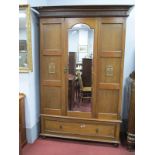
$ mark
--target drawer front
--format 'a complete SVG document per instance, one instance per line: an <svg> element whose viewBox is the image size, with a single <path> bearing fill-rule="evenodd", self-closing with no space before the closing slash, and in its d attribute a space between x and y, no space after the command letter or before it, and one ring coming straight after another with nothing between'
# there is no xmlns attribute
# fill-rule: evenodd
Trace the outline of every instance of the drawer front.
<svg viewBox="0 0 155 155"><path fill-rule="evenodd" d="M98 123L90 123L84 122L86 123L78 122L73 122L70 120L63 120L59 119L57 120L53 120L48 117L47 119L46 117L42 119L43 131L41 132L48 133L60 133L76 135L89 136L94 137L107 138L114 139L115 137L115 133L116 125L114 124L110 124L101 122L100 124Z"/></svg>

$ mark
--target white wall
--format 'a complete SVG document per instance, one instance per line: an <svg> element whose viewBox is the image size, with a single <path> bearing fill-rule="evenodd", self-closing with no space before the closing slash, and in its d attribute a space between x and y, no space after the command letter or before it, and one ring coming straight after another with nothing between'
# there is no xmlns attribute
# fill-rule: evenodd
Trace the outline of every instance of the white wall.
<svg viewBox="0 0 155 155"><path fill-rule="evenodd" d="M38 20L36 16L32 11L31 14L31 27L32 45L32 55L33 71L28 73L20 73L19 76L19 91L24 93L26 95L25 102L25 109L26 127L27 139L29 143L33 143L34 141L38 136L38 130L39 124L38 126L39 118L39 109L40 105L39 100L39 37L38 24Z"/></svg>
<svg viewBox="0 0 155 155"><path fill-rule="evenodd" d="M124 69L123 87L123 101L122 110L123 108L122 115L123 119L127 119L128 115L128 98L127 94L128 92L127 88L128 90L128 85L127 78L128 78L130 73L134 70L135 70L135 35L134 37L135 31L134 27L135 23L135 9L133 8L134 9L130 12L130 16L127 18L126 29L126 41L125 52Z"/></svg>
<svg viewBox="0 0 155 155"><path fill-rule="evenodd" d="M92 55L93 58L93 55L91 54L93 54L94 42L94 30L89 30L88 37L89 38L88 41L88 51L89 55Z"/></svg>
<svg viewBox="0 0 155 155"><path fill-rule="evenodd" d="M77 52L78 50L78 41L79 35L78 31L71 30L69 31L68 32L68 44L69 52Z"/></svg>
<svg viewBox="0 0 155 155"><path fill-rule="evenodd" d="M94 44L93 46L94 31L87 29L82 29L82 28L79 30L69 30L68 35L69 33L68 38L68 44L69 52L77 52L79 51L79 45L88 45L88 53L86 54L87 53L82 53L78 56L78 52L77 54L78 57L77 57L76 61L78 62L79 61L78 58L80 55L80 61L82 61L81 58L84 58L91 55L93 52L93 48Z"/></svg>
<svg viewBox="0 0 155 155"><path fill-rule="evenodd" d="M20 29L19 41L20 40L27 40L26 33L25 29Z"/></svg>

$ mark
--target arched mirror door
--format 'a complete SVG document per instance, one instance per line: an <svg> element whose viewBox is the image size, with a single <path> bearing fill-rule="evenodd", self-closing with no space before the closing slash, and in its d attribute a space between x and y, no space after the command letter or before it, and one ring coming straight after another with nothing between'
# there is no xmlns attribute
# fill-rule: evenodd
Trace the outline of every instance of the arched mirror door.
<svg viewBox="0 0 155 155"><path fill-rule="evenodd" d="M92 65L93 61L94 45L94 29L90 28L90 26L86 24L82 23L77 23L79 24L75 24L69 29L68 30L68 111L83 112L91 112L92 110L92 95L93 97L92 90Z"/></svg>

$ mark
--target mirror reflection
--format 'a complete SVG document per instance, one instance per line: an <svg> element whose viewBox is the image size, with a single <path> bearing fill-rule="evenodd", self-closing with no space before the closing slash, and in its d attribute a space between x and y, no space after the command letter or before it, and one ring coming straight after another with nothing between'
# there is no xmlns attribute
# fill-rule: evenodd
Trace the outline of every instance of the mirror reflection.
<svg viewBox="0 0 155 155"><path fill-rule="evenodd" d="M20 9L19 12L19 66L22 67L26 67L26 68L28 67L27 56L27 37L26 22L26 9Z"/></svg>
<svg viewBox="0 0 155 155"><path fill-rule="evenodd" d="M92 68L93 52L94 34L94 30L89 27L88 25L84 24L77 24L72 27L72 28L68 30L68 66L69 70L68 75L68 110L73 111L89 112L91 111L92 99Z"/></svg>

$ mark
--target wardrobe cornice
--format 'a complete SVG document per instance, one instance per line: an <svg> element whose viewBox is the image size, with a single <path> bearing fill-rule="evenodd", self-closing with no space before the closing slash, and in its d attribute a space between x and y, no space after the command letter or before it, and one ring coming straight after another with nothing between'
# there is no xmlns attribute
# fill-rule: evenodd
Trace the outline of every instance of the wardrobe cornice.
<svg viewBox="0 0 155 155"><path fill-rule="evenodd" d="M130 11L133 7L135 5L77 5L79 6L75 5L77 6L48 6L38 7L34 7L40 14L39 13L39 17L110 17L126 17L128 16Z"/></svg>

